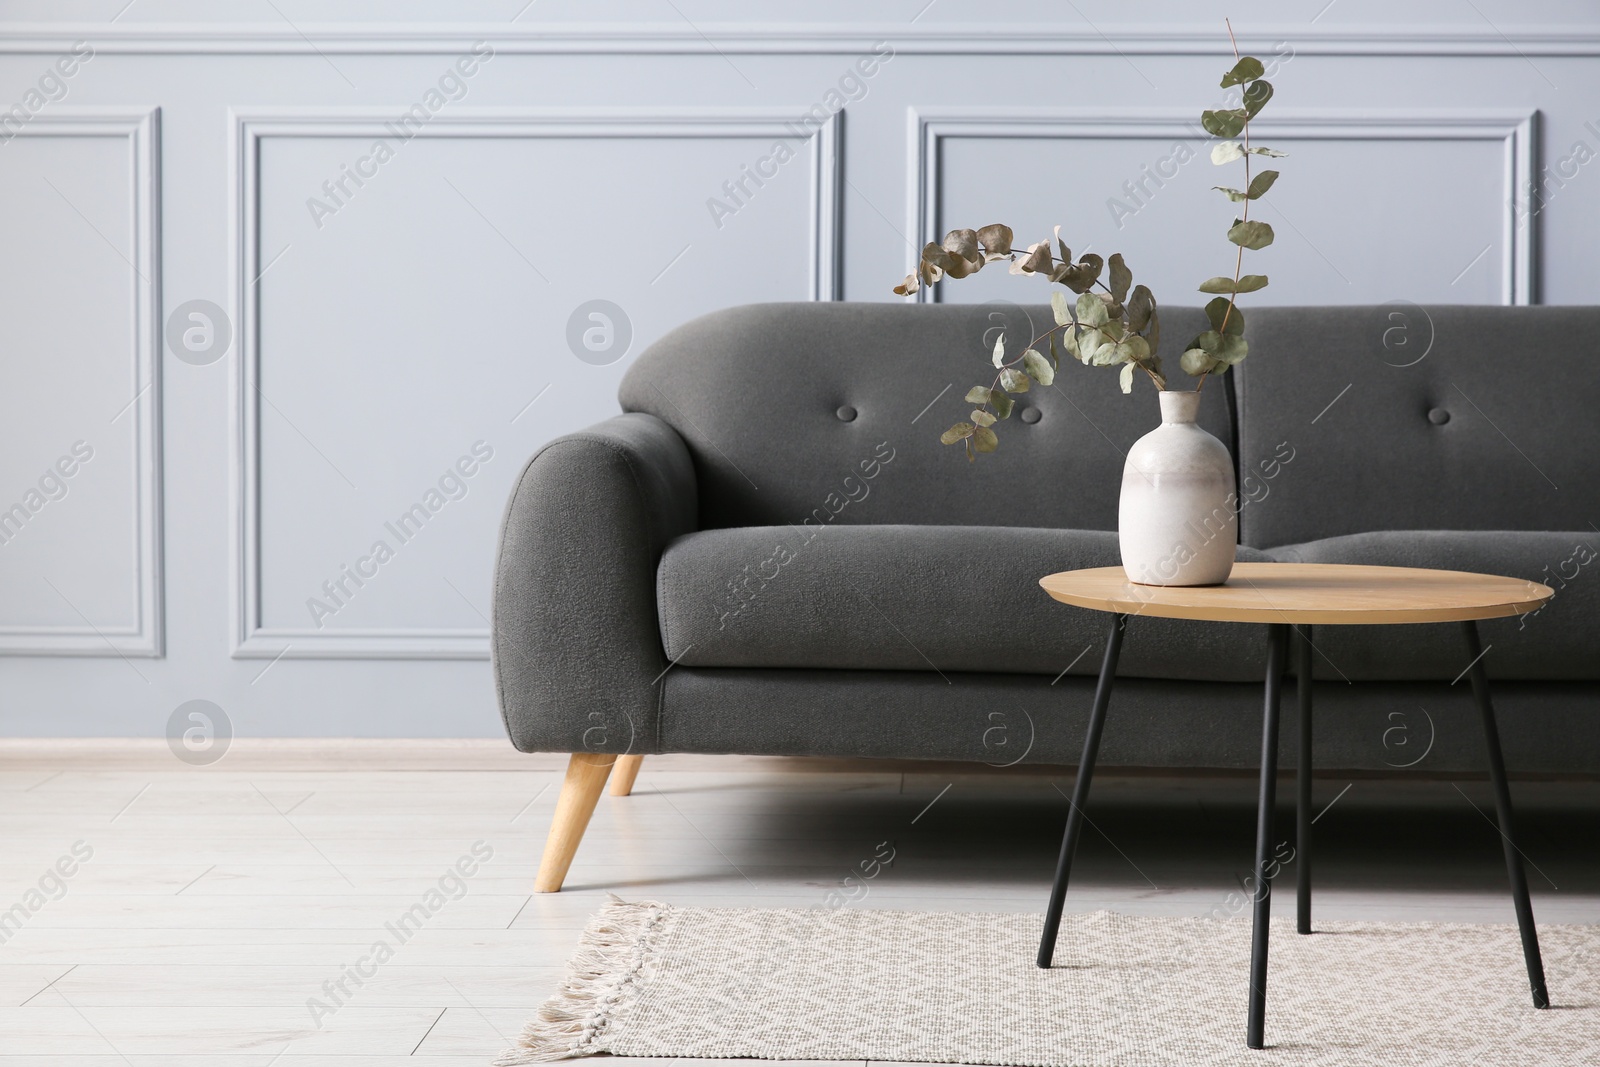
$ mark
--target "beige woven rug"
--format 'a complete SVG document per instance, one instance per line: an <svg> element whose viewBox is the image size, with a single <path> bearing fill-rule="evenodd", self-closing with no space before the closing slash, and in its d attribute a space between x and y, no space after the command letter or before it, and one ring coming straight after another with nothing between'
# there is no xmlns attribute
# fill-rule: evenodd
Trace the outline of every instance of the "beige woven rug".
<svg viewBox="0 0 1600 1067"><path fill-rule="evenodd" d="M1057 1067L1180 1067L1305 1065L1407 1067L1594 1067L1600 1063L1600 926L1540 926L1553 1009L1532 1008L1515 927L1505 925L1322 923L1314 936L1298 937L1289 924L1273 926L1265 1051L1244 1048L1249 920L1142 918L1102 912L1065 916L1053 970L1033 966L1041 919L1036 915L924 913L841 909L703 909L613 900L589 924L562 988L498 1064L511 1065L591 1055L910 1061Z"/></svg>

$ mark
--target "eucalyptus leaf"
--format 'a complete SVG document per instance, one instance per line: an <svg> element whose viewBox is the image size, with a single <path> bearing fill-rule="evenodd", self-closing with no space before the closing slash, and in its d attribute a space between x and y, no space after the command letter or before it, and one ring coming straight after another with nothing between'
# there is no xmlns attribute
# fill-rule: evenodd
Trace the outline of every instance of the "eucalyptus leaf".
<svg viewBox="0 0 1600 1067"><path fill-rule="evenodd" d="M1216 362L1211 355L1202 349L1192 348L1185 351L1180 358L1180 365L1183 371L1192 376L1199 377L1209 372L1212 367Z"/></svg>
<svg viewBox="0 0 1600 1067"><path fill-rule="evenodd" d="M1065 294L1058 290L1051 293L1050 300L1055 321L1058 326L1063 326L1073 321L1072 314Z"/></svg>
<svg viewBox="0 0 1600 1067"><path fill-rule="evenodd" d="M954 256L970 262L981 260L976 230L968 229L956 229L947 233L942 243L942 247Z"/></svg>
<svg viewBox="0 0 1600 1067"><path fill-rule="evenodd" d="M1142 333L1149 321L1155 305L1153 295L1147 287L1141 284L1134 287L1126 305L1126 321L1130 330Z"/></svg>
<svg viewBox="0 0 1600 1067"><path fill-rule="evenodd" d="M1230 365L1242 361L1248 349L1247 343L1242 336L1230 332L1225 334L1212 329L1201 334L1193 341L1193 346L1206 352L1216 360Z"/></svg>
<svg viewBox="0 0 1600 1067"><path fill-rule="evenodd" d="M973 446L978 453L993 453L998 447L997 436L993 430L987 427L976 427L973 434Z"/></svg>
<svg viewBox="0 0 1600 1067"><path fill-rule="evenodd" d="M1251 199L1258 199L1271 188L1279 176L1279 172L1272 170L1264 170L1255 176L1250 183L1247 190L1247 196Z"/></svg>
<svg viewBox="0 0 1600 1067"><path fill-rule="evenodd" d="M1209 133L1216 137L1231 138L1239 135L1252 113L1242 109L1204 110L1201 116L1201 125Z"/></svg>
<svg viewBox="0 0 1600 1067"><path fill-rule="evenodd" d="M1102 257L1091 253L1084 255L1076 265L1069 266L1065 264L1059 266L1051 273L1051 280L1065 285L1073 291L1081 294L1089 291L1098 280L1104 265Z"/></svg>
<svg viewBox="0 0 1600 1067"><path fill-rule="evenodd" d="M1258 250L1271 244L1275 237L1272 227L1267 223L1254 220L1238 221L1228 230L1227 237L1234 244L1254 250Z"/></svg>
<svg viewBox="0 0 1600 1067"><path fill-rule="evenodd" d="M1074 359L1081 359L1080 346L1080 340L1076 328L1063 331L1060 337L1061 350Z"/></svg>
<svg viewBox="0 0 1600 1067"><path fill-rule="evenodd" d="M1251 147L1245 151L1251 154L1255 154L1275 158L1281 158L1287 155L1286 153L1263 147Z"/></svg>
<svg viewBox="0 0 1600 1067"><path fill-rule="evenodd" d="M1132 284L1132 272L1126 265L1121 253L1111 255L1109 262L1109 287L1114 300L1119 304L1126 298L1129 288Z"/></svg>
<svg viewBox="0 0 1600 1067"><path fill-rule="evenodd" d="M919 280L916 275L908 275L902 283L893 288L893 292L898 295L911 295L917 292L920 287Z"/></svg>
<svg viewBox="0 0 1600 1067"><path fill-rule="evenodd" d="M1085 365L1095 365L1094 360L1100 348L1107 343L1097 329L1085 329L1077 336L1074 353L1081 363Z"/></svg>
<svg viewBox="0 0 1600 1067"><path fill-rule="evenodd" d="M941 443L948 445L953 444L972 436L977 428L970 422L958 422L940 436Z"/></svg>
<svg viewBox="0 0 1600 1067"><path fill-rule="evenodd" d="M1014 261L1009 269L1009 273L1015 274L1032 273L1048 273L1053 265L1048 241L1030 245L1025 256L1021 259Z"/></svg>
<svg viewBox="0 0 1600 1067"><path fill-rule="evenodd" d="M1244 327L1244 313L1234 306L1229 310L1232 303L1227 296L1220 296L1207 303L1205 310L1208 318L1215 330L1233 334L1242 334Z"/></svg>
<svg viewBox="0 0 1600 1067"><path fill-rule="evenodd" d="M1254 292L1267 286L1268 280L1266 275L1243 275L1236 284L1234 279L1224 276L1217 276L1209 279L1200 286L1198 291L1213 294L1228 294Z"/></svg>
<svg viewBox="0 0 1600 1067"><path fill-rule="evenodd" d="M1212 147L1211 158L1214 165L1220 165L1243 158L1245 151L1243 146L1239 141L1225 140Z"/></svg>
<svg viewBox="0 0 1600 1067"><path fill-rule="evenodd" d="M1077 300L1075 310L1077 320L1085 326L1095 327L1105 324L1109 319L1109 312L1104 302L1094 295L1089 293L1083 293Z"/></svg>
<svg viewBox="0 0 1600 1067"><path fill-rule="evenodd" d="M1001 385L1007 392L1020 394L1028 391L1031 383L1029 377L1022 371L1009 367L1001 370L1000 379Z"/></svg>
<svg viewBox="0 0 1600 1067"><path fill-rule="evenodd" d="M1131 393L1134 376L1135 365L1131 362L1124 365L1119 375L1119 384L1122 393L1126 394Z"/></svg>
<svg viewBox="0 0 1600 1067"><path fill-rule="evenodd" d="M1217 186L1213 188L1223 192L1234 202L1258 199L1270 189L1279 175L1278 171L1266 170L1255 176L1251 181L1247 189L1243 191L1234 188Z"/></svg>
<svg viewBox="0 0 1600 1067"><path fill-rule="evenodd" d="M998 391L993 391L990 402L997 417L1002 420L1009 418L1014 408L1014 403L1011 398Z"/></svg>
<svg viewBox="0 0 1600 1067"><path fill-rule="evenodd" d="M1264 67L1260 61L1254 57L1247 56L1239 59L1234 66L1223 76L1220 86L1224 88L1261 78L1265 72Z"/></svg>
<svg viewBox="0 0 1600 1067"><path fill-rule="evenodd" d="M1150 355L1150 350L1148 344L1143 337L1133 334L1118 343L1114 348L1120 361L1140 363Z"/></svg>
<svg viewBox="0 0 1600 1067"><path fill-rule="evenodd" d="M991 392L990 388L982 386L976 386L969 390L964 399L967 403L984 404L991 402Z"/></svg>
<svg viewBox="0 0 1600 1067"><path fill-rule="evenodd" d="M987 256L998 257L1011 254L1014 235L1011 227L1001 224L992 224L981 228L975 233Z"/></svg>
<svg viewBox="0 0 1600 1067"><path fill-rule="evenodd" d="M1004 335L1003 331L997 336L992 355L992 362L994 366L998 368L1003 365L1005 358L1005 350Z"/></svg>
<svg viewBox="0 0 1600 1067"><path fill-rule="evenodd" d="M1246 86L1243 92L1242 101L1249 118L1253 118L1258 114L1273 95L1273 86L1265 80L1257 80Z"/></svg>
<svg viewBox="0 0 1600 1067"><path fill-rule="evenodd" d="M1072 262L1072 256L1071 251L1060 235L1061 228L1059 225L1054 228L1054 232L1060 256L1061 262L1066 263Z"/></svg>
<svg viewBox="0 0 1600 1067"><path fill-rule="evenodd" d="M979 426L991 426L997 421L995 416L989 412L980 408L974 410L970 413L970 417L975 424Z"/></svg>
<svg viewBox="0 0 1600 1067"><path fill-rule="evenodd" d="M1087 362L1094 366L1113 366L1127 361L1124 352L1118 343L1106 341L1102 343L1096 348Z"/></svg>
<svg viewBox="0 0 1600 1067"><path fill-rule="evenodd" d="M1049 360L1036 350L1030 349L1024 352L1022 359L1023 366L1027 374L1038 381L1040 385L1048 387L1053 384L1054 376L1054 370Z"/></svg>

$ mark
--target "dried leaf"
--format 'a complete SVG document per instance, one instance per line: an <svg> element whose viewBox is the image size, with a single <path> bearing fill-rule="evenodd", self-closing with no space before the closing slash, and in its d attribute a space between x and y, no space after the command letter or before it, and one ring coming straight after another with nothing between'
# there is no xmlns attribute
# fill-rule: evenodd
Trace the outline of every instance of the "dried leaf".
<svg viewBox="0 0 1600 1067"><path fill-rule="evenodd" d="M1084 325L1093 327L1105 324L1110 319L1105 303L1092 294L1085 293L1080 295L1076 303L1075 312L1076 319Z"/></svg>
<svg viewBox="0 0 1600 1067"><path fill-rule="evenodd" d="M978 453L993 453L998 448L998 441L995 432L987 427L977 427L973 434L973 446Z"/></svg>
<svg viewBox="0 0 1600 1067"><path fill-rule="evenodd" d="M1207 303L1205 310L1208 318L1215 330L1233 334L1242 334L1244 327L1244 313L1234 305L1230 313L1232 303L1228 297L1220 296Z"/></svg>
<svg viewBox="0 0 1600 1067"><path fill-rule="evenodd" d="M1237 141L1225 140L1212 147L1211 158L1214 165L1220 165L1243 158L1245 153L1243 145Z"/></svg>
<svg viewBox="0 0 1600 1067"><path fill-rule="evenodd" d="M1254 57L1247 56L1239 59L1233 67L1223 76L1220 86L1224 88L1261 78L1265 72L1262 63Z"/></svg>
<svg viewBox="0 0 1600 1067"><path fill-rule="evenodd" d="M1207 280L1199 288L1200 292L1214 294L1227 294L1252 292L1266 287L1269 279L1264 275L1243 275L1236 284L1234 279L1224 276L1217 276Z"/></svg>
<svg viewBox="0 0 1600 1067"><path fill-rule="evenodd" d="M1183 353L1180 359L1180 365L1184 372L1196 377L1200 377L1209 372L1216 362L1211 355L1202 349L1196 348L1190 348Z"/></svg>
<svg viewBox="0 0 1600 1067"><path fill-rule="evenodd" d="M1003 389L1010 393L1026 393L1030 387L1030 379L1023 371L1013 368L1005 368L1000 375L1000 382Z"/></svg>
<svg viewBox="0 0 1600 1067"><path fill-rule="evenodd" d="M1155 307L1153 295L1147 287L1142 284L1134 287L1126 305L1128 327L1135 332L1143 332Z"/></svg>
<svg viewBox="0 0 1600 1067"><path fill-rule="evenodd" d="M1030 245L1025 256L1021 259L1014 261L1009 272L1015 274L1030 273L1046 273L1051 269L1052 261L1048 240Z"/></svg>
<svg viewBox="0 0 1600 1067"><path fill-rule="evenodd" d="M1274 231L1268 223L1254 220L1248 221L1236 221L1227 234L1228 239L1234 244L1254 250L1258 250L1271 244L1275 237Z"/></svg>
<svg viewBox="0 0 1600 1067"><path fill-rule="evenodd" d="M972 423L964 422L959 422L943 433L940 438L941 443L948 445L953 444L972 436L976 429Z"/></svg>
<svg viewBox="0 0 1600 1067"><path fill-rule="evenodd" d="M1113 298L1119 304L1125 299L1132 282L1132 271L1127 267L1121 253L1111 255L1109 262L1110 271L1109 276L1109 287Z"/></svg>
<svg viewBox="0 0 1600 1067"><path fill-rule="evenodd" d="M1058 326L1063 326L1073 321L1070 307L1064 293L1057 291L1052 291L1050 299L1055 321Z"/></svg>
<svg viewBox="0 0 1600 1067"><path fill-rule="evenodd" d="M1013 232L1010 227L1002 224L991 224L978 230L976 235L988 258L993 259L1009 255L1012 251Z"/></svg>
<svg viewBox="0 0 1600 1067"><path fill-rule="evenodd" d="M1244 108L1250 118L1254 118L1258 114L1273 95L1273 86L1265 80L1258 80L1245 87L1242 98Z"/></svg>
<svg viewBox="0 0 1600 1067"><path fill-rule="evenodd" d="M1252 113L1242 109L1206 110L1201 113L1201 126L1214 136L1229 138L1238 137Z"/></svg>
<svg viewBox="0 0 1600 1067"><path fill-rule="evenodd" d="M1023 353L1022 361L1025 371L1041 385L1047 387L1053 384L1054 376L1054 370L1051 362L1036 350L1030 349Z"/></svg>

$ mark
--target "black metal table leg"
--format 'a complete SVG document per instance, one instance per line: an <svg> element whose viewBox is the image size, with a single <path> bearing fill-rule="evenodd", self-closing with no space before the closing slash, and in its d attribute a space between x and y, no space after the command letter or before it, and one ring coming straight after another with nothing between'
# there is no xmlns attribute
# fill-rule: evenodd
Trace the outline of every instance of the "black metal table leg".
<svg viewBox="0 0 1600 1067"><path fill-rule="evenodd" d="M1125 628L1126 615L1114 614L1112 620L1107 645L1101 668L1078 771L1037 957L1037 965L1043 969L1051 966L1074 853L1081 830L1082 817L1096 760Z"/></svg>
<svg viewBox="0 0 1600 1067"><path fill-rule="evenodd" d="M1296 813L1297 931L1303 935L1312 933L1311 916L1312 756L1312 737L1313 723L1311 682L1313 657L1311 625L1297 626L1296 661L1299 731Z"/></svg>
<svg viewBox="0 0 1600 1067"><path fill-rule="evenodd" d="M1468 669L1472 691L1482 719L1496 806L1498 826L1502 842L1534 1005L1538 1008L1548 1008L1549 1001L1522 855L1515 842L1511 798L1486 673L1482 663L1483 651L1474 621L1462 623L1471 662Z"/></svg>
<svg viewBox="0 0 1600 1067"><path fill-rule="evenodd" d="M1270 922L1270 890L1269 865L1272 861L1272 844L1279 731L1279 706L1287 649L1287 624L1269 624L1268 659L1264 689L1263 726L1255 869L1254 906L1250 971L1250 995L1247 1028L1247 1046L1252 1049L1264 1048L1264 1020Z"/></svg>

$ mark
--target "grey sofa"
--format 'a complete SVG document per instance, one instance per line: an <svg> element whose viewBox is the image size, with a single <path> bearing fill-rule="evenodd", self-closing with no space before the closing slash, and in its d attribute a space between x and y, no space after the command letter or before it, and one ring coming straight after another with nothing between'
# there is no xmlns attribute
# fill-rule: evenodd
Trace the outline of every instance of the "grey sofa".
<svg viewBox="0 0 1600 1067"><path fill-rule="evenodd" d="M1018 343L1052 321L1047 308L818 303L730 308L679 327L637 358L619 389L624 414L549 443L527 462L506 509L495 580L493 663L506 728L517 749L576 754L539 888L557 889L613 757L672 752L850 756L1073 764L1079 754L1106 625L1100 616L1053 602L1036 583L1051 571L1117 564L1116 515L1123 452L1159 418L1144 382L1124 397L1112 372L1064 364L1055 386L1022 397L995 453L971 464L936 436L965 412L959 396L983 376L996 329ZM1249 313L1250 359L1204 391L1201 422L1234 452L1241 481L1240 559L1416 565L1499 573L1551 583L1558 595L1541 613L1481 626L1512 772L1590 774L1600 768L1600 472L1600 308L1262 308ZM1454 626L1322 627L1317 634L1315 766L1425 774L1483 770L1482 740L1466 685L1446 686L1466 665ZM1101 766L1252 768L1258 764L1262 644L1257 628L1132 617L1101 754ZM1198 309L1163 309L1163 334L1181 340L1205 328Z"/></svg>

